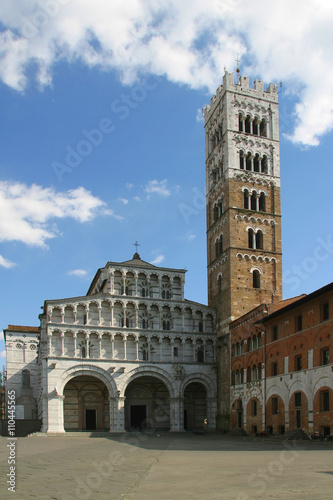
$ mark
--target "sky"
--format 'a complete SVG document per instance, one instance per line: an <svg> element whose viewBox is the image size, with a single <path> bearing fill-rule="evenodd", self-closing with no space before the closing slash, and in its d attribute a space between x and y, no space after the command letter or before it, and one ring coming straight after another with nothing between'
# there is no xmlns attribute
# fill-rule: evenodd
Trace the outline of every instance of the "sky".
<svg viewBox="0 0 333 500"><path fill-rule="evenodd" d="M202 111L220 84L225 70L234 73L238 57L242 75L280 85L280 133L284 298L310 292L332 281L333 243L331 207L332 189L333 89L333 4L327 0L255 0L93 0L2 0L0 7L0 331L9 324L38 326L43 300L85 295L97 270L109 261L121 262L130 259L136 250L135 242L142 259L158 266L186 269L185 298L207 304L206 269L205 177L204 133ZM1 361L5 362L4 341L0 334Z"/></svg>

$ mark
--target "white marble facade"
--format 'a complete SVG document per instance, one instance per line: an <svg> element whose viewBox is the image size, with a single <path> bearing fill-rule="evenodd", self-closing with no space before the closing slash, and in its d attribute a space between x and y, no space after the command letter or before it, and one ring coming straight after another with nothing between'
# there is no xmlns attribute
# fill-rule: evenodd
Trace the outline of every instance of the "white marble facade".
<svg viewBox="0 0 333 500"><path fill-rule="evenodd" d="M40 336L34 333L39 342L34 357L33 393L38 405L38 415L43 421L43 432L56 432L101 429L119 432L136 428L160 429L178 431L203 427L203 420L207 417L209 428L215 429L216 399L216 376L215 311L207 306L184 299L185 270L160 268L141 260L136 252L132 260L121 263L108 262L106 266L98 270L86 296L45 301L41 316ZM11 352L7 347L8 371L8 386L16 379L16 386L22 375L23 364L11 363ZM13 337L23 333L7 330L5 340L14 345Z"/></svg>

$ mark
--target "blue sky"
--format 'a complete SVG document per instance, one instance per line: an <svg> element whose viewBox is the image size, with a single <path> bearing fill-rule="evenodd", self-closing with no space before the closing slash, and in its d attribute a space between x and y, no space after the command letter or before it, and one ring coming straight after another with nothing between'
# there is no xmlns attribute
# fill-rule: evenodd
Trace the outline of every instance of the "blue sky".
<svg viewBox="0 0 333 500"><path fill-rule="evenodd" d="M333 240L331 217L333 93L332 32L333 9L329 2L257 2L255 12L242 0L184 0L181 4L171 1L131 0L123 4L117 1L54 0L36 1L3 0L0 9L0 244L1 328L11 324L38 325L38 315L44 300L85 294L97 269L110 260L121 262L132 257L137 239L142 259L165 267L186 268L186 298L206 303L206 254L204 132L200 111L221 82L224 69L233 72L238 54L243 75L283 84L280 96L281 167L283 234L284 298L310 292L332 280ZM4 344L0 341L3 360Z"/></svg>

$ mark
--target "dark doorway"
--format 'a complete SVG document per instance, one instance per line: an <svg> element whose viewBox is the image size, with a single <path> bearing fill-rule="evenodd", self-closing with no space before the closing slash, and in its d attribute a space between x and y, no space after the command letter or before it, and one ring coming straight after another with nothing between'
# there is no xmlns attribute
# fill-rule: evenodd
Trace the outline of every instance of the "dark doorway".
<svg viewBox="0 0 333 500"><path fill-rule="evenodd" d="M86 430L95 430L96 428L96 410L94 409L86 409Z"/></svg>
<svg viewBox="0 0 333 500"><path fill-rule="evenodd" d="M301 427L301 410L297 409L296 412L296 426L299 430Z"/></svg>
<svg viewBox="0 0 333 500"><path fill-rule="evenodd" d="M187 430L188 429L187 416L187 410L184 410L184 430Z"/></svg>
<svg viewBox="0 0 333 500"><path fill-rule="evenodd" d="M146 405L131 405L130 409L131 413L131 420L130 424L132 429L138 429L142 430L145 429L146 425Z"/></svg>

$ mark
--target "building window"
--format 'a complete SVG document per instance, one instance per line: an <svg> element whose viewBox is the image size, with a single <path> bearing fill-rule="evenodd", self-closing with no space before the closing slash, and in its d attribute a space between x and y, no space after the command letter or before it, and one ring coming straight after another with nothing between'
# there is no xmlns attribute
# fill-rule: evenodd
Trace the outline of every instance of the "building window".
<svg viewBox="0 0 333 500"><path fill-rule="evenodd" d="M25 370L22 371L22 387L30 387L30 371L25 369Z"/></svg>
<svg viewBox="0 0 333 500"><path fill-rule="evenodd" d="M199 322L198 329L199 327L199 332L202 333L203 331L203 323L201 322Z"/></svg>
<svg viewBox="0 0 333 500"><path fill-rule="evenodd" d="M170 330L170 321L164 320L163 321L163 330Z"/></svg>
<svg viewBox="0 0 333 500"><path fill-rule="evenodd" d="M251 133L251 119L249 115L247 117L246 115L245 124L245 133Z"/></svg>
<svg viewBox="0 0 333 500"><path fill-rule="evenodd" d="M243 132L243 122L244 124L243 118L241 114L240 113L238 117L239 119L239 132Z"/></svg>
<svg viewBox="0 0 333 500"><path fill-rule="evenodd" d="M277 397L273 397L272 400L272 414L275 415L279 413L278 403L278 399Z"/></svg>
<svg viewBox="0 0 333 500"><path fill-rule="evenodd" d="M267 137L267 124L265 119L263 119L260 124L260 136L265 137Z"/></svg>
<svg viewBox="0 0 333 500"><path fill-rule="evenodd" d="M259 211L261 211L265 212L266 210L266 203L265 194L263 193L261 193L259 199Z"/></svg>
<svg viewBox="0 0 333 500"><path fill-rule="evenodd" d="M255 192L253 192L251 196L251 210L256 211L257 209L257 193Z"/></svg>
<svg viewBox="0 0 333 500"><path fill-rule="evenodd" d="M295 398L295 407L301 407L302 405L302 393L300 392L296 392L294 396Z"/></svg>
<svg viewBox="0 0 333 500"><path fill-rule="evenodd" d="M249 229L248 232L248 247L251 249L255 248L254 247L254 233L253 229Z"/></svg>
<svg viewBox="0 0 333 500"><path fill-rule="evenodd" d="M329 304L328 302L324 304L323 303L322 309L322 313L323 321L325 321L329 319Z"/></svg>
<svg viewBox="0 0 333 500"><path fill-rule="evenodd" d="M329 363L329 348L327 347L328 348L323 348L320 353L320 364L323 365L328 365Z"/></svg>
<svg viewBox="0 0 333 500"><path fill-rule="evenodd" d="M261 173L267 174L268 172L268 160L266 155L264 155L261 161Z"/></svg>
<svg viewBox="0 0 333 500"><path fill-rule="evenodd" d="M302 320L302 315L298 315L296 318L296 331L301 331L303 329Z"/></svg>
<svg viewBox="0 0 333 500"><path fill-rule="evenodd" d="M87 347L83 346L81 348L81 356L82 358L86 358L86 348Z"/></svg>
<svg viewBox="0 0 333 500"><path fill-rule="evenodd" d="M218 280L218 292L221 292L222 290L222 275L219 275Z"/></svg>
<svg viewBox="0 0 333 500"><path fill-rule="evenodd" d="M252 274L253 274L253 288L259 289L260 287L260 274L258 270L254 270Z"/></svg>
<svg viewBox="0 0 333 500"><path fill-rule="evenodd" d="M199 349L197 352L197 362L199 363L203 363L204 361L204 353L202 349Z"/></svg>
<svg viewBox="0 0 333 500"><path fill-rule="evenodd" d="M302 370L302 355L299 355L295 356L295 371L299 371Z"/></svg>
<svg viewBox="0 0 333 500"><path fill-rule="evenodd" d="M261 230L258 230L255 236L256 248L257 249L263 249L263 234Z"/></svg>
<svg viewBox="0 0 333 500"><path fill-rule="evenodd" d="M329 397L329 391L327 390L320 392L320 404L321 412L325 412L330 410Z"/></svg>
<svg viewBox="0 0 333 500"><path fill-rule="evenodd" d="M252 415L253 417L257 416L257 402L258 401L254 400L252 402Z"/></svg>
<svg viewBox="0 0 333 500"><path fill-rule="evenodd" d="M271 367L271 376L275 376L278 375L278 363L276 362L272 362Z"/></svg>
<svg viewBox="0 0 333 500"><path fill-rule="evenodd" d="M240 169L244 170L244 166L245 162L244 152L242 151L240 151Z"/></svg>
<svg viewBox="0 0 333 500"><path fill-rule="evenodd" d="M173 349L173 353L174 357L178 357L178 347L174 347Z"/></svg>
<svg viewBox="0 0 333 500"><path fill-rule="evenodd" d="M83 324L86 325L87 323L87 314L84 314L83 319Z"/></svg>
<svg viewBox="0 0 333 500"><path fill-rule="evenodd" d="M250 191L246 190L244 192L244 209L249 209L250 206L249 201L249 192Z"/></svg>
<svg viewBox="0 0 333 500"><path fill-rule="evenodd" d="M272 340L275 341L279 340L278 339L278 325L275 325L273 328Z"/></svg>

